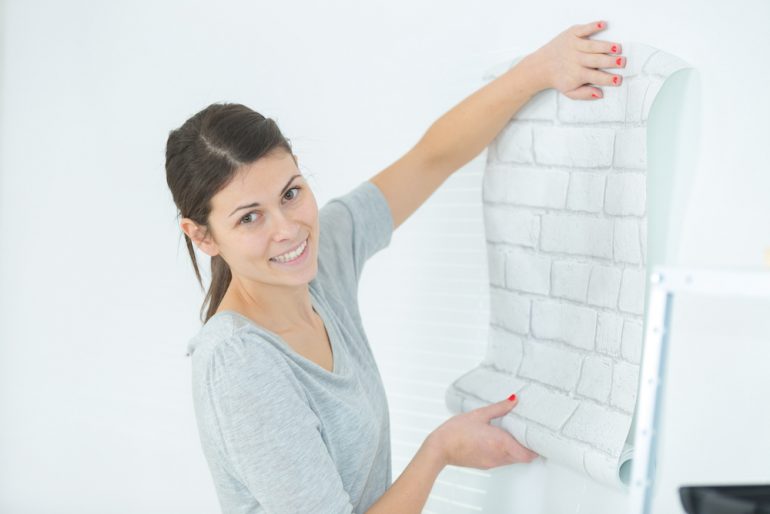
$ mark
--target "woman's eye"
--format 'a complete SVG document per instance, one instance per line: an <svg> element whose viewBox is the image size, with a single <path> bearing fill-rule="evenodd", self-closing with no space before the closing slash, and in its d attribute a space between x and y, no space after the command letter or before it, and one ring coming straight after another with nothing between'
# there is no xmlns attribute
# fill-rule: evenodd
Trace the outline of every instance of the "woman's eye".
<svg viewBox="0 0 770 514"><path fill-rule="evenodd" d="M246 224L251 223L256 220L257 213L255 212L251 212L241 218L241 222L242 224Z"/></svg>
<svg viewBox="0 0 770 514"><path fill-rule="evenodd" d="M286 195L287 195L293 191L296 191L296 195L295 193L291 198L287 198L288 200L292 200L296 198L298 195L301 188L297 186L294 187L288 190L284 196L286 199Z"/></svg>

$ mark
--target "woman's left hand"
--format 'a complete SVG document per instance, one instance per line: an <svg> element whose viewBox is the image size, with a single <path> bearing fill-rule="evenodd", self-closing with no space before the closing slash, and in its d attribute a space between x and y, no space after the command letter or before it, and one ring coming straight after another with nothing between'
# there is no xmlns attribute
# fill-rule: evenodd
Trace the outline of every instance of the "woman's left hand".
<svg viewBox="0 0 770 514"><path fill-rule="evenodd" d="M595 86L619 86L622 82L622 76L599 70L599 68L623 68L626 64L626 58L621 56L622 48L619 43L607 41L586 39L590 36L606 28L606 21L596 21L585 25L574 25L561 33L545 45L523 59L533 70L544 89L554 88L572 99L597 99L602 97L602 90Z"/></svg>

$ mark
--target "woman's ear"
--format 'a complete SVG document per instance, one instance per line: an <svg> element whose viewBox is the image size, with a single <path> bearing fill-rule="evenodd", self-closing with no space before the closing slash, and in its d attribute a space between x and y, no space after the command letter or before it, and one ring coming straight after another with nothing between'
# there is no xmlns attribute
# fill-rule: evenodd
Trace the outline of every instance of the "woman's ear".
<svg viewBox="0 0 770 514"><path fill-rule="evenodd" d="M219 250L217 245L206 228L206 227L199 225L189 218L183 218L180 222L180 227L182 230L192 241L199 249L211 257L219 254Z"/></svg>

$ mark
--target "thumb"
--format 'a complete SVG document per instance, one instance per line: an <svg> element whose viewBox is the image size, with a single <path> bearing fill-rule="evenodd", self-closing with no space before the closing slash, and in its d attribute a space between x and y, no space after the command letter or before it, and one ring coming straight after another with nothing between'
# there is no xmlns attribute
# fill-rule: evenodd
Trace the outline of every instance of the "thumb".
<svg viewBox="0 0 770 514"><path fill-rule="evenodd" d="M486 421L490 421L491 419L501 417L509 413L518 402L518 399L517 395L513 394L508 399L488 405L479 409Z"/></svg>
<svg viewBox="0 0 770 514"><path fill-rule="evenodd" d="M588 85L584 85L575 89L562 93L566 96L574 100L597 100L602 99L603 95L602 91L598 88L593 86Z"/></svg>

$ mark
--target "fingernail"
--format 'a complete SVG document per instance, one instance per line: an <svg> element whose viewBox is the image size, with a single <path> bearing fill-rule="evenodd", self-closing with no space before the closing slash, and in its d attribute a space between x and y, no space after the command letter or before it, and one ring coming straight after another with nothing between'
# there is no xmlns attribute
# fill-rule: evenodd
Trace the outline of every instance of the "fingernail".
<svg viewBox="0 0 770 514"><path fill-rule="evenodd" d="M597 27L599 28L603 28L603 24L600 22L601 23L597 23Z"/></svg>
<svg viewBox="0 0 770 514"><path fill-rule="evenodd" d="M620 58L617 58L616 63L619 67L620 66L622 62L622 58L619 57Z"/></svg>
<svg viewBox="0 0 770 514"><path fill-rule="evenodd" d="M592 93L592 97L597 98L599 98L599 95L595 94L597 93Z"/></svg>
<svg viewBox="0 0 770 514"><path fill-rule="evenodd" d="M614 76L613 78L613 82L614 84L618 84L619 80L619 77L618 76Z"/></svg>
<svg viewBox="0 0 770 514"><path fill-rule="evenodd" d="M611 49L611 50L613 53L617 52L617 46L613 45Z"/></svg>
<svg viewBox="0 0 770 514"><path fill-rule="evenodd" d="M513 402L514 401L516 400L516 394L512 394L512 395L508 397L508 400Z"/></svg>

